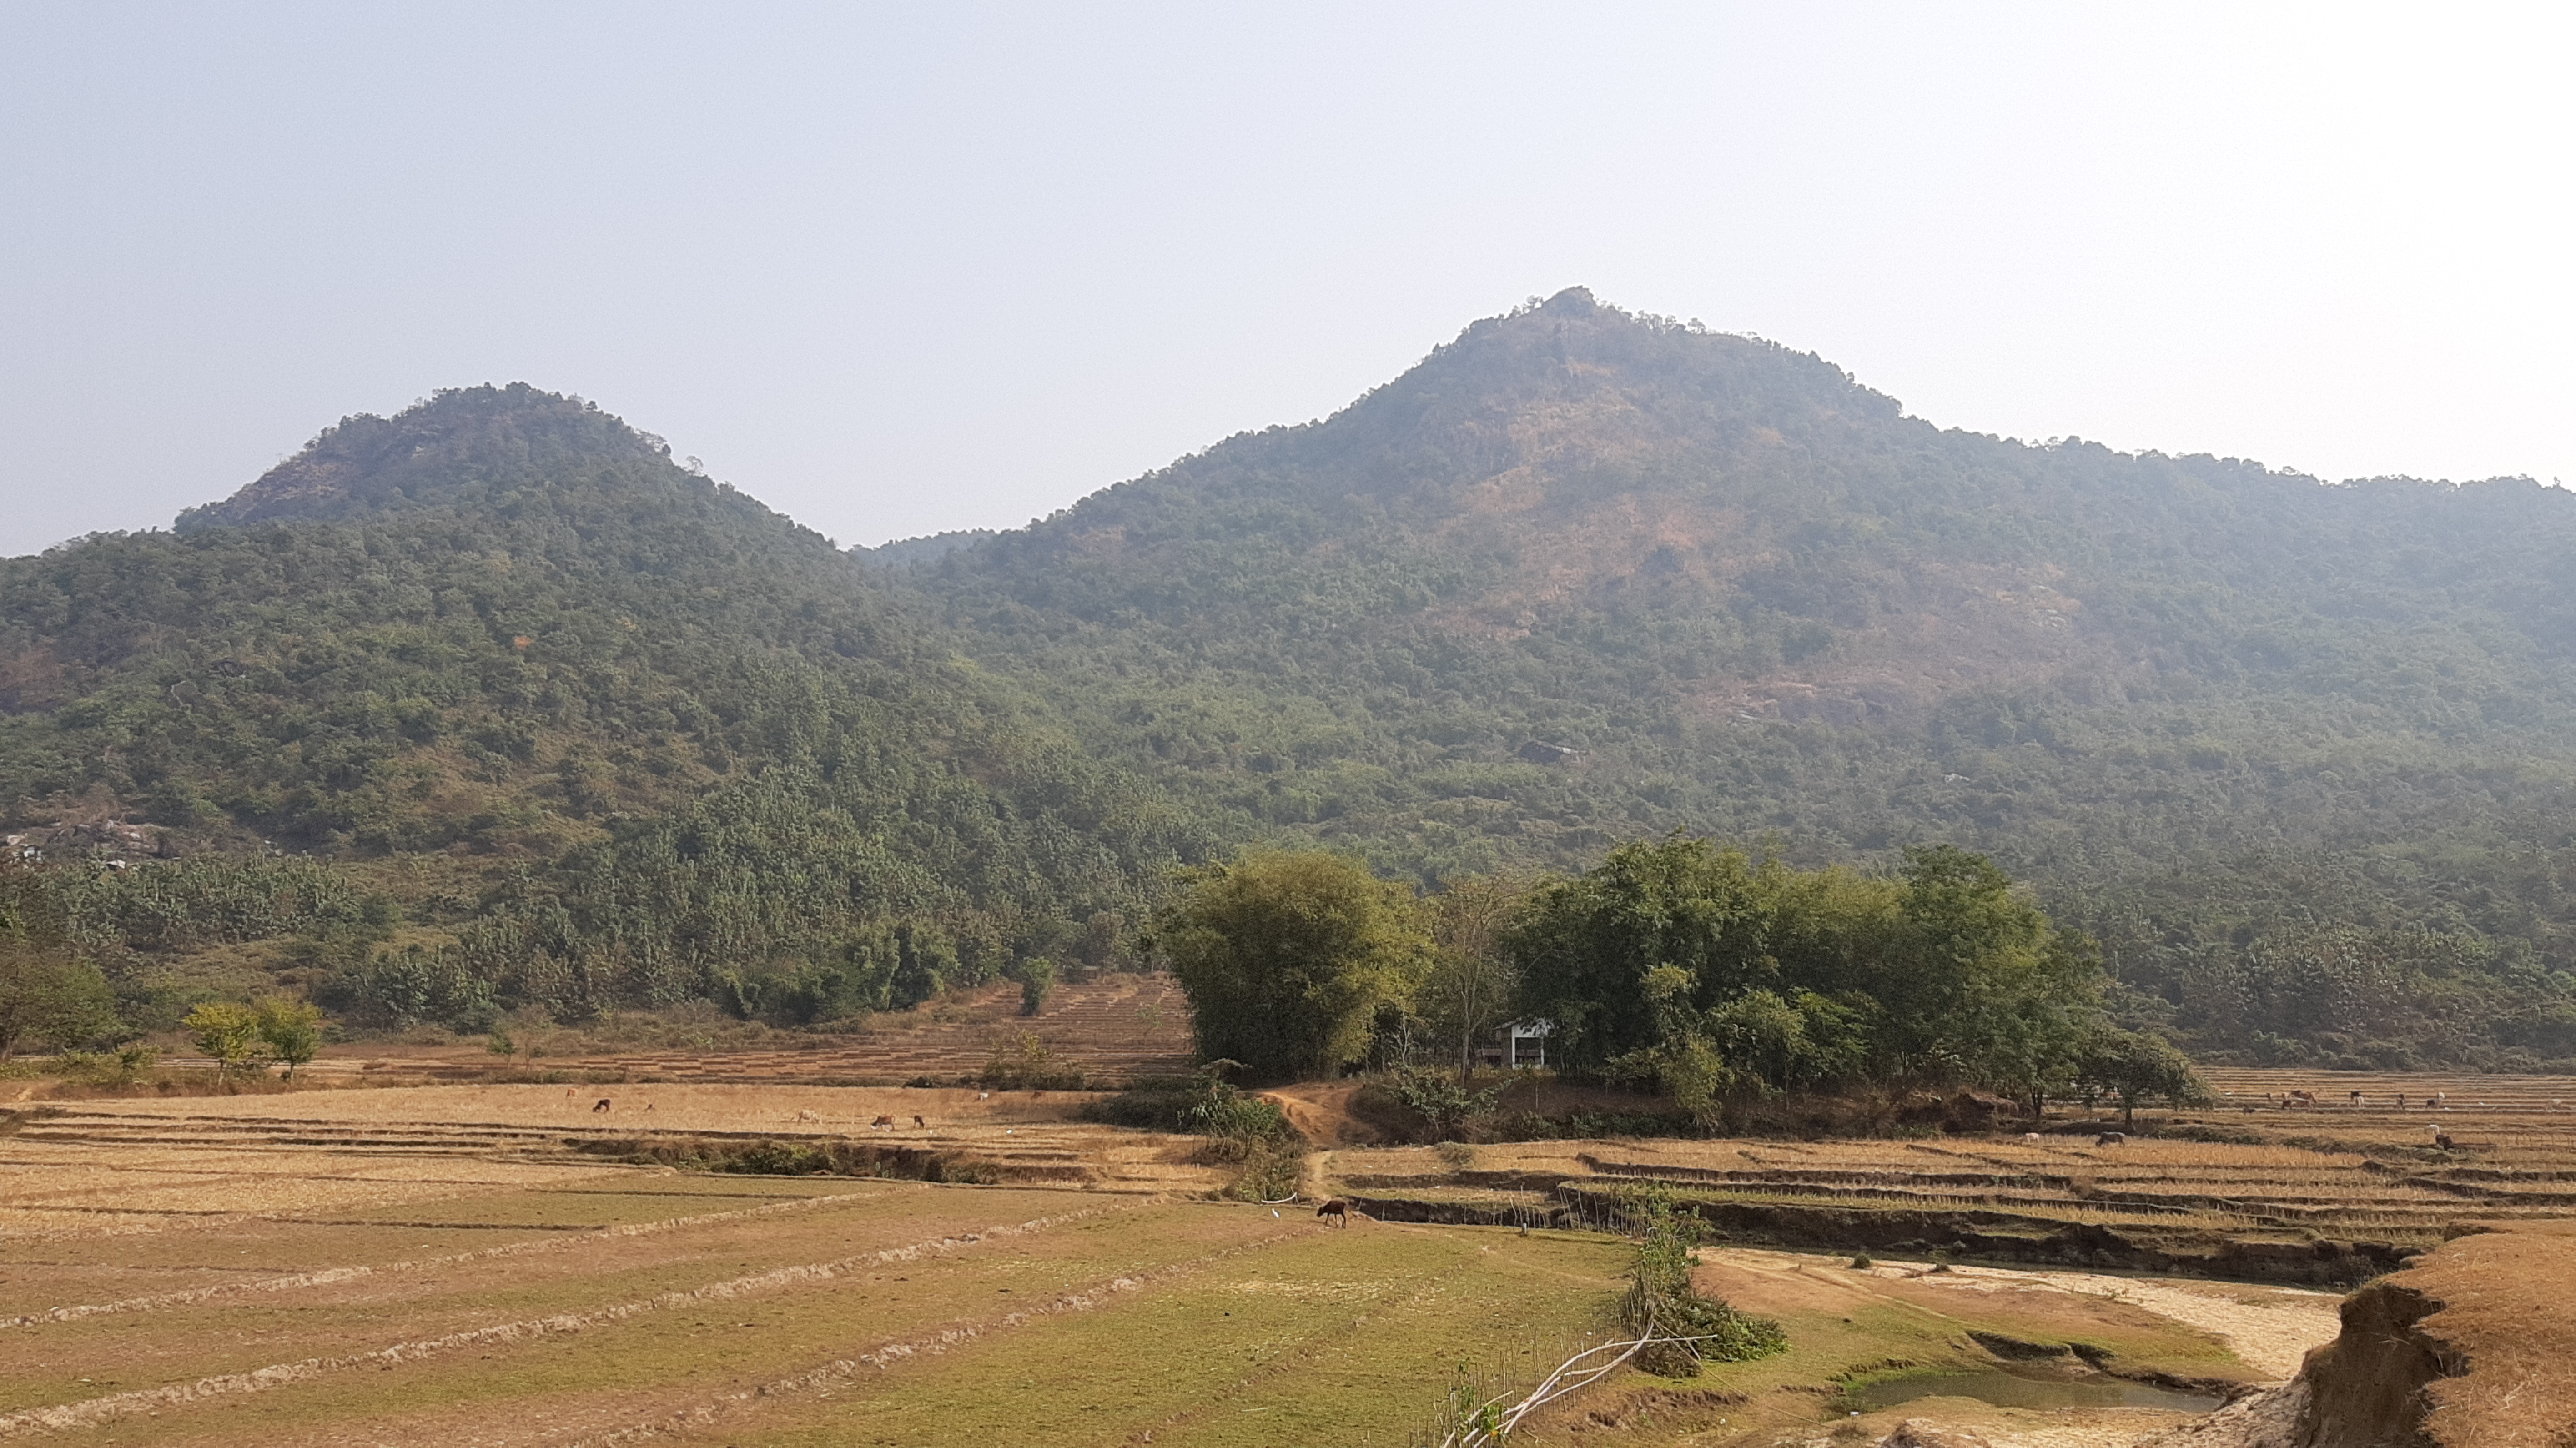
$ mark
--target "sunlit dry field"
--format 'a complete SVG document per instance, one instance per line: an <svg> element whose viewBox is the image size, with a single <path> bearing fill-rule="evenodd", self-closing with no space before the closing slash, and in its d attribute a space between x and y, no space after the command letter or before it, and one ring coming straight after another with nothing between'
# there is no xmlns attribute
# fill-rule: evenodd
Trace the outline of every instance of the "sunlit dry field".
<svg viewBox="0 0 2576 1448"><path fill-rule="evenodd" d="M206 1445L947 1444L1406 1444L1464 1367L1486 1382L1508 1382L1609 1326L1630 1247L1614 1234L1364 1222L1336 1230L1304 1210L1204 1199L1223 1179L1191 1159L1192 1143L1071 1121L1080 1095L659 1084L608 1089L499 1086L61 1103L0 1138L0 1441ZM2086 1278L1874 1268L1776 1253L1712 1253L1709 1284L1789 1324L1790 1355L1717 1370L1678 1399L1641 1376L1610 1385L1526 1435L1533 1444L1663 1443L1683 1417L1700 1443L1767 1443L1816 1423L1855 1375L1985 1363L1973 1330L2083 1341L2138 1368L2218 1382L2268 1378L2330 1319L2329 1298L2265 1288L2151 1304ZM588 1146L653 1137L904 1142L1002 1170L1079 1171L1081 1179L1002 1185L686 1172L597 1156ZM1577 1175L1625 1143L1577 1143L1560 1153ZM1882 1143L1879 1171L1934 1161ZM1711 1162L1733 1147L1698 1142L1673 1151ZM2142 1427L2175 1417L2122 1409Z"/></svg>
<svg viewBox="0 0 2576 1448"><path fill-rule="evenodd" d="M1455 1362L1489 1352L1500 1320L1515 1343L1568 1340L1603 1322L1625 1254L1610 1238L1484 1234L1383 1224L1335 1231L1306 1212L1199 1200L1218 1179L1171 1156L1167 1139L1070 1122L1064 1096L695 1087L565 1097L560 1087L461 1087L95 1103L15 1121L0 1158L0 1440L175 1444L750 1442L1062 1443L1395 1441L1436 1402ZM1003 1166L1019 1151L1070 1155L1092 1179L1045 1187L704 1174L590 1159L563 1143L623 1130L908 1138ZM901 1131L871 1125L902 1105Z"/></svg>
<svg viewBox="0 0 2576 1448"><path fill-rule="evenodd" d="M1340 1149L1320 1164L1325 1185L1369 1195L1539 1210L1573 1186L1602 1192L1660 1184L1757 1240L1818 1240L1839 1229L1857 1245L1899 1241L1925 1248L1958 1239L1964 1256L2003 1250L2018 1260L2081 1260L2065 1253L2137 1250L2132 1266L2207 1254L2206 1243L2266 1244L2275 1259L2303 1244L2368 1244L2347 1274L2367 1275L2481 1223L2576 1217L2576 1113L2559 1113L2543 1095L2407 1082L2410 1109L2395 1108L2396 1086L2373 1084L2362 1105L2226 1107L2150 1118L2117 1144L2095 1140L2121 1123L2050 1118L2033 1141L2016 1132L1903 1140L1547 1142L1440 1148ZM2237 1273L2269 1270L2241 1255L2211 1269ZM2069 1229L2103 1229L2117 1239L2085 1238Z"/></svg>

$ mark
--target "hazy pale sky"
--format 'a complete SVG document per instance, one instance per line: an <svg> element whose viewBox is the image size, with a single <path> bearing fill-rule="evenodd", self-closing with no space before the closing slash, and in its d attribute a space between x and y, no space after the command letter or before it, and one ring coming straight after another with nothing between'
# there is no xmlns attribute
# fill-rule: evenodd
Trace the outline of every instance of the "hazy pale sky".
<svg viewBox="0 0 2576 1448"><path fill-rule="evenodd" d="M844 543L1022 521L1237 431L1326 414L1481 317L1576 283L1613 302L1812 348L1942 425L2252 458L2322 476L2575 477L2576 31L2560 7L1965 4L1142 6L479 4L7 4L0 33L0 554L97 529L148 527L242 484L348 412L391 412L438 387L516 379L587 396Z"/></svg>

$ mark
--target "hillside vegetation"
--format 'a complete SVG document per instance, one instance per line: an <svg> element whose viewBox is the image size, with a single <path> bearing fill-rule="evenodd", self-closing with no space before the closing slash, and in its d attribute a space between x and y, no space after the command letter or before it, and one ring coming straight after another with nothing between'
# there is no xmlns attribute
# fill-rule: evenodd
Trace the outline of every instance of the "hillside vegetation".
<svg viewBox="0 0 2576 1448"><path fill-rule="evenodd" d="M2333 486L2230 459L2123 454L2076 440L2037 446L1936 428L1811 355L1606 308L1579 290L1484 323L1329 420L1239 437L1020 530L946 552L898 573L991 660L1042 682L1088 740L1224 822L1314 837L1419 878L1589 862L1620 840L1678 828L1773 842L1795 859L1890 864L1901 845L1955 840L2041 882L2058 917L2099 934L2135 1017L2265 1059L2370 1062L2565 1059L2575 1054L2567 812L2576 747L2576 498L2518 479L2459 486L2382 479Z"/></svg>
<svg viewBox="0 0 2576 1448"><path fill-rule="evenodd" d="M1622 842L1683 831L1891 879L1906 848L1955 843L2034 883L2052 920L2099 939L2121 1018L2251 1062L2576 1065L2576 840L2576 498L2524 481L2322 483L2250 463L1945 432L1812 355L1606 307L1578 289L1484 322L1329 419L1234 438L1021 529L848 551L672 461L658 441L581 402L519 386L445 392L395 418L352 417L232 498L189 512L176 532L102 536L0 565L0 807L50 864L11 883L20 920L105 960L130 1007L285 973L363 1020L471 1022L515 1006L561 1015L709 996L782 1025L827 1020L1058 960L1114 964L1176 865L1255 843L1329 846L1421 887L1589 868Z"/></svg>
<svg viewBox="0 0 2576 1448"><path fill-rule="evenodd" d="M826 969L859 1006L901 1004L1072 943L1079 922L1128 909L1167 864L1199 848L1190 823L1085 754L1017 693L902 617L861 569L824 538L670 461L660 443L580 402L520 387L446 392L395 419L352 418L228 501L190 512L178 532L96 537L0 569L0 797L57 867L14 877L22 917L95 951L158 954L293 936L324 950L343 1004L365 1016L466 1021L518 1003L565 1015L702 996L719 968L758 976Z"/></svg>

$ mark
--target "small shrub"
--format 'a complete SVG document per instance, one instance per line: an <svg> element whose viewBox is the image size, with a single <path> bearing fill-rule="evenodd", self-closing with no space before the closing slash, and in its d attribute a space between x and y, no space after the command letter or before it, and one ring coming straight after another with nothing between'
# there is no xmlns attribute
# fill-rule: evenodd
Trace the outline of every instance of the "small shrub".
<svg viewBox="0 0 2576 1448"><path fill-rule="evenodd" d="M1629 1194L1622 1207L1646 1229L1630 1270L1631 1285L1620 1306L1622 1327L1632 1334L1666 1339L1650 1343L1634 1360L1641 1370L1663 1377L1696 1377L1704 1362L1743 1362L1776 1354L1787 1349L1787 1337L1779 1322L1738 1312L1725 1302L1699 1294L1691 1283L1692 1249L1700 1235L1701 1221L1675 1211L1667 1193L1642 1191Z"/></svg>
<svg viewBox="0 0 2576 1448"><path fill-rule="evenodd" d="M1020 1029L1001 1041L977 1079L988 1089L1082 1090L1086 1080L1080 1069L1063 1064L1032 1032Z"/></svg>
<svg viewBox="0 0 2576 1448"><path fill-rule="evenodd" d="M1302 1176L1303 1156L1302 1144L1291 1135L1255 1137L1245 1141L1242 1168L1230 1193L1242 1201L1280 1201L1297 1193Z"/></svg>
<svg viewBox="0 0 2576 1448"><path fill-rule="evenodd" d="M1868 1271L1874 1268L1874 1261L1867 1253L1855 1254L1848 1265L1854 1270Z"/></svg>
<svg viewBox="0 0 2576 1448"><path fill-rule="evenodd" d="M1214 1066L1192 1077L1149 1080L1081 1109L1084 1118L1111 1124L1194 1134L1210 1138L1195 1156L1204 1163L1239 1167L1229 1194L1245 1200L1278 1200L1294 1194L1301 1179L1305 1144L1276 1103L1244 1093L1225 1081Z"/></svg>
<svg viewBox="0 0 2576 1448"><path fill-rule="evenodd" d="M1452 1141L1444 1141L1435 1146L1435 1154L1454 1171L1462 1171L1471 1168L1476 1159L1475 1149L1471 1146Z"/></svg>
<svg viewBox="0 0 2576 1448"><path fill-rule="evenodd" d="M1043 958L1032 958L1022 962L1018 968L1022 987L1021 1014L1026 1017L1034 1017L1040 1014L1056 982L1057 970L1053 961Z"/></svg>
<svg viewBox="0 0 2576 1448"><path fill-rule="evenodd" d="M255 1028L268 1056L283 1064L290 1080L298 1068L315 1058L323 1041L321 1011L309 1002L284 998L269 998L252 1007Z"/></svg>
<svg viewBox="0 0 2576 1448"><path fill-rule="evenodd" d="M1498 1086L1471 1093L1451 1073L1409 1067L1400 1067L1388 1076L1386 1087L1406 1108L1421 1118L1426 1135L1436 1141L1452 1141L1464 1134L1470 1123L1491 1115L1502 1088Z"/></svg>
<svg viewBox="0 0 2576 1448"><path fill-rule="evenodd" d="M257 1015L247 1007L225 1002L208 1002L195 1007L182 1022L200 1052L215 1061L219 1078L253 1067L265 1048Z"/></svg>

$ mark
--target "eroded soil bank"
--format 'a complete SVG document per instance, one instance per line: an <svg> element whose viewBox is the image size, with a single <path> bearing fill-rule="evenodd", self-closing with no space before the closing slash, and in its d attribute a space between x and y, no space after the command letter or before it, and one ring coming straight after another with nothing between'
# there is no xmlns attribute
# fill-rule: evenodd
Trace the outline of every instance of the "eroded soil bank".
<svg viewBox="0 0 2576 1448"><path fill-rule="evenodd" d="M2156 1448L2565 1448L2576 1443L2576 1266L2576 1223L2526 1223L2461 1238L2345 1299L2338 1338L2311 1355L2296 1382L2153 1441Z"/></svg>

